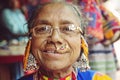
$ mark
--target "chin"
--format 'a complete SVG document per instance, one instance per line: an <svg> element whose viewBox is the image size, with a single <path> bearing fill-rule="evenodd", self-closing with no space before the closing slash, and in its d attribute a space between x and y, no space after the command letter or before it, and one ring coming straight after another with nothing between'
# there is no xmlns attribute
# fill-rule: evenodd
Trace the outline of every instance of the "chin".
<svg viewBox="0 0 120 80"><path fill-rule="evenodd" d="M49 70L54 70L52 71L57 70L61 70L67 68L69 68L67 67L71 65L69 63L69 65L64 63L56 62L49 62L51 63L44 64L44 68L45 67Z"/></svg>

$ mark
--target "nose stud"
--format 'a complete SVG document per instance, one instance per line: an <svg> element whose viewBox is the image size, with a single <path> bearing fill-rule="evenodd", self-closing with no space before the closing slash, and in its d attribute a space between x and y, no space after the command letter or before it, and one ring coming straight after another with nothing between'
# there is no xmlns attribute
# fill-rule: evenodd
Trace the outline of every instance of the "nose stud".
<svg viewBox="0 0 120 80"><path fill-rule="evenodd" d="M59 47L58 48L57 50L65 50L68 46L65 44Z"/></svg>

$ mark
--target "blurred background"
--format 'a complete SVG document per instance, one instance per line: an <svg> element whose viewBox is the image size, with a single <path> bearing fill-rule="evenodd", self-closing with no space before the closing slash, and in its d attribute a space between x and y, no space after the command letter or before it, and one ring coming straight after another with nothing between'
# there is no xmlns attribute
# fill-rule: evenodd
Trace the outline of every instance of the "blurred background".
<svg viewBox="0 0 120 80"><path fill-rule="evenodd" d="M31 71L29 71L26 73L24 73L22 65L24 53L27 41L28 41L28 36L27 32L28 32L27 26L27 22L32 14L32 13L36 7L36 5L40 5L40 4L48 2L53 0L51 0L0 0L0 80L16 80L23 76L31 73ZM88 38L89 36L88 43L91 51L95 49L91 49L91 46L97 46L98 42L99 43L103 44L101 48L105 47L104 50L106 52L107 48L112 54L114 56L110 57L106 57L106 59L113 59L114 64L111 64L109 68L113 68L114 66L114 70L106 72L96 69L92 64L96 65L95 64L95 63L91 57L90 58L90 65L92 69L97 70L104 73L109 75L109 76L113 77L113 80L120 80L120 35L120 0L54 0L55 1L65 1L76 4L80 6L82 6L82 10L85 12L86 16L90 22L88 27L87 28L87 32ZM95 55L96 54L92 54L90 50L90 57L92 55L95 56ZM112 46L109 50L108 47L108 46ZM99 59L99 57L98 56L95 57L98 57L97 59ZM112 76L110 75L114 75L114 77ZM109 54L108 53L104 53L107 54ZM92 11L93 13L90 12Z"/></svg>

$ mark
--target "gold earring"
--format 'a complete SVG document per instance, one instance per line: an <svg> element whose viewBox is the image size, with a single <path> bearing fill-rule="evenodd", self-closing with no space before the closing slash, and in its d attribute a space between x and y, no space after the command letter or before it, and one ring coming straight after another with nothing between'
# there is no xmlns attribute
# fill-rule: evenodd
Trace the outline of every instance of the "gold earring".
<svg viewBox="0 0 120 80"><path fill-rule="evenodd" d="M85 71L89 69L90 69L88 57L88 46L83 36L81 36L81 47L83 50L82 54L79 59L80 67L80 71L84 72Z"/></svg>
<svg viewBox="0 0 120 80"><path fill-rule="evenodd" d="M32 71L34 71L38 69L39 67L37 65L37 61L36 60L30 51L31 47L31 39L30 39L27 44L25 51L25 53L23 63L23 68L25 72Z"/></svg>
<svg viewBox="0 0 120 80"><path fill-rule="evenodd" d="M23 60L23 69L25 70L27 66L28 58L28 57L30 53L31 43L31 39L30 39L27 44L25 51L24 57Z"/></svg>
<svg viewBox="0 0 120 80"><path fill-rule="evenodd" d="M83 50L84 55L88 58L88 45L82 35L81 37L81 47Z"/></svg>
<svg viewBox="0 0 120 80"><path fill-rule="evenodd" d="M81 54L78 59L77 62L75 62L73 66L76 72L79 68L81 72L83 72L89 69L90 69L88 57L88 46L83 36L82 35L81 43L81 47L83 50L81 53Z"/></svg>

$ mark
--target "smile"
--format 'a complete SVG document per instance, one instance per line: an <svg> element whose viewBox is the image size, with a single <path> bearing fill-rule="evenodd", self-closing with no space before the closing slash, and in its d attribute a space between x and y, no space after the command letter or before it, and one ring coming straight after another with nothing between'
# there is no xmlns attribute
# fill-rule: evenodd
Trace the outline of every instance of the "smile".
<svg viewBox="0 0 120 80"><path fill-rule="evenodd" d="M44 51L43 52L43 53L48 54L63 54L55 50L46 50Z"/></svg>

